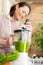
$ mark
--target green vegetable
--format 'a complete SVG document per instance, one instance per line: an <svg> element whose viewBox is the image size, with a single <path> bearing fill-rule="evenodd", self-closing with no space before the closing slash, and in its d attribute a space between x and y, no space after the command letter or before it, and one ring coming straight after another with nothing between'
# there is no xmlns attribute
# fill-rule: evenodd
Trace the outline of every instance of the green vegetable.
<svg viewBox="0 0 43 65"><path fill-rule="evenodd" d="M6 60L8 61L12 61L16 60L19 56L19 55L18 51L13 51L15 52L12 52L6 55Z"/></svg>
<svg viewBox="0 0 43 65"><path fill-rule="evenodd" d="M5 56L3 56L0 52L0 65L4 65L2 64L7 61L12 61L16 60L19 56L19 55L18 51L14 51L10 53L9 53Z"/></svg>
<svg viewBox="0 0 43 65"><path fill-rule="evenodd" d="M5 61L5 56L0 53L0 65L4 65L3 64Z"/></svg>
<svg viewBox="0 0 43 65"><path fill-rule="evenodd" d="M5 56L0 53L0 60Z"/></svg>
<svg viewBox="0 0 43 65"><path fill-rule="evenodd" d="M22 52L27 52L29 47L30 46L28 41L25 42L21 40L19 40L15 42L15 47L17 51Z"/></svg>

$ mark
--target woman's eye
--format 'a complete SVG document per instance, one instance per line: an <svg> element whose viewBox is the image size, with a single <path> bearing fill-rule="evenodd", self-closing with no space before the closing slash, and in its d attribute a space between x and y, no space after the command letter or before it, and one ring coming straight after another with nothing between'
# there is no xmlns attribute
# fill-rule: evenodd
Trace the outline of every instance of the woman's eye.
<svg viewBox="0 0 43 65"><path fill-rule="evenodd" d="M25 13L27 12L23 11L21 12Z"/></svg>

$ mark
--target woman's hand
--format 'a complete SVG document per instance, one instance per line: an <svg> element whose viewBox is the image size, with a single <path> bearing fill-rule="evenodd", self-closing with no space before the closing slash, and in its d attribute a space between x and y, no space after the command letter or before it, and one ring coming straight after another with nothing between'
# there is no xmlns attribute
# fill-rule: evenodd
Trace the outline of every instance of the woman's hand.
<svg viewBox="0 0 43 65"><path fill-rule="evenodd" d="M13 37L14 36L10 35L7 41L7 45L12 46L13 44Z"/></svg>
<svg viewBox="0 0 43 65"><path fill-rule="evenodd" d="M28 30L32 31L32 27L30 22L27 23L23 26Z"/></svg>

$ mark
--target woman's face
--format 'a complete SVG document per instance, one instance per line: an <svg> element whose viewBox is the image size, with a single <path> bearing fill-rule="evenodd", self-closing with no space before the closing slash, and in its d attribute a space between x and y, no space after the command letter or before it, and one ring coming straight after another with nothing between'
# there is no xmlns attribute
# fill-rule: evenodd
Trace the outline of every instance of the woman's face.
<svg viewBox="0 0 43 65"><path fill-rule="evenodd" d="M17 6L16 7L15 14L14 14L16 19L20 20L22 18L29 13L29 8L26 6L21 7Z"/></svg>

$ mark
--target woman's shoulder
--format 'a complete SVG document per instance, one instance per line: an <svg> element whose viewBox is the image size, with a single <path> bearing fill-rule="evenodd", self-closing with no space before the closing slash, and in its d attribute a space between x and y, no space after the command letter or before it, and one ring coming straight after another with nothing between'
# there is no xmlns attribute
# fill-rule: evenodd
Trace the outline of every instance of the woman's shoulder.
<svg viewBox="0 0 43 65"><path fill-rule="evenodd" d="M3 25L4 23L4 25L8 24L9 19L8 18L6 15L0 15L0 24Z"/></svg>
<svg viewBox="0 0 43 65"><path fill-rule="evenodd" d="M7 15L1 14L0 13L0 18L3 18L8 19Z"/></svg>

